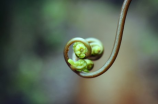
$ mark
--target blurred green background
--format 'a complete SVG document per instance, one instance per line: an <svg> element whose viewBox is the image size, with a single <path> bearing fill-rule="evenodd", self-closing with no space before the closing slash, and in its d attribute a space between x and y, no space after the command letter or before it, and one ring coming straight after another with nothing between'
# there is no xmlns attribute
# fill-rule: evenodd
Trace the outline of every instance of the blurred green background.
<svg viewBox="0 0 158 104"><path fill-rule="evenodd" d="M105 75L95 79L85 79L81 78L72 72L65 63L63 56L63 50L65 45L68 40L74 37L81 37L85 38L90 37L94 37L100 39L105 45L105 52L104 57L97 63L96 61L96 70L104 64L110 54L114 40L116 29L118 19L123 0L2 0L0 4L0 49L0 104L106 104L152 104L157 104L158 90L158 5L158 0L133 0L130 6L127 17L121 50L118 57L118 62L116 58L115 66L111 69L123 71L120 73L128 72L123 75L118 72L112 72L108 71ZM121 95L122 90L121 90L111 86L120 86L120 88L124 88L125 95ZM105 76L109 76L113 82L111 85L108 79L104 80ZM100 91L98 87L105 85L109 85L109 87L101 87L102 90L108 90L106 91ZM117 76L119 78L126 79L126 81L116 81ZM108 95L112 93L116 95L119 93L120 97L111 95ZM133 82L134 83L129 85L125 82ZM91 82L96 85L89 86ZM97 90L96 94L91 92ZM126 89L127 87L131 87L130 89ZM104 96L105 92L108 96ZM128 96L130 98L123 99ZM115 74L115 77L111 76ZM142 83L141 85L138 80ZM139 89L144 89L143 91Z"/></svg>

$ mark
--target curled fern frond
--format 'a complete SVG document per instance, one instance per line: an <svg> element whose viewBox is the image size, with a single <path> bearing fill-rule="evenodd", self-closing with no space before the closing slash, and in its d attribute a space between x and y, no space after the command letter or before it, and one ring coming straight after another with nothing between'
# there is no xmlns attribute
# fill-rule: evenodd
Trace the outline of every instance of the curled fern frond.
<svg viewBox="0 0 158 104"><path fill-rule="evenodd" d="M103 47L101 43L98 39L92 38L85 39L81 38L74 38L68 42L66 46L67 46L64 51L65 60L71 69L76 72L87 72L87 73L93 68L94 64L92 60L96 59L97 58L98 60L98 56L102 55L103 53ZM74 54L71 60L68 56L68 52L67 47L71 45L72 43L73 45L73 49L75 56Z"/></svg>
<svg viewBox="0 0 158 104"><path fill-rule="evenodd" d="M116 33L116 35L112 52L109 58L105 64L98 70L94 72L88 72L93 68L94 64L92 61L92 60L96 60L100 58L103 55L104 49L102 44L98 39L92 38L85 39L81 38L74 38L67 42L67 43L64 49L64 57L67 64L70 68L73 71L80 76L86 78L93 78L98 76L102 74L108 70L111 67L115 60L118 54L120 47L122 39L124 27L126 17L129 6L131 2L131 0L124 0L121 10L120 16ZM71 60L68 56L69 46L73 44L74 42L73 49L74 51L72 59ZM85 73L86 72L88 73Z"/></svg>

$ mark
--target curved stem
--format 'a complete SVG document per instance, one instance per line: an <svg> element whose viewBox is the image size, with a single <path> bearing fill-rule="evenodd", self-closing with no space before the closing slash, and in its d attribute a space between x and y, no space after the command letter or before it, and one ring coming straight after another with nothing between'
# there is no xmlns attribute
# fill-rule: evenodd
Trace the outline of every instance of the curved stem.
<svg viewBox="0 0 158 104"><path fill-rule="evenodd" d="M86 40L81 38L74 38L69 41L66 45L64 49L64 57L66 62L72 71L73 71L80 76L86 78L93 78L98 76L104 73L105 72L111 67L115 60L118 54L120 47L122 39L124 27L126 17L129 6L132 0L124 0L121 10L120 17L118 23L116 34L116 35L113 48L112 52L107 62L98 70L94 72L87 73L81 72L76 71L73 67L68 61L69 57L68 56L69 46L75 42L80 42L82 43L87 47L88 51L85 55L87 56L85 57L91 59L95 58L93 59L97 58L96 59L100 58L103 52L103 47L101 47L102 51L102 53L96 57L92 57L91 54L92 50L90 44L88 43L91 43L92 46L96 44L93 43L93 45L91 42L96 41L97 43L96 39L90 38ZM100 41L99 44L101 45Z"/></svg>
<svg viewBox="0 0 158 104"><path fill-rule="evenodd" d="M105 72L111 67L115 60L118 54L120 47L122 39L124 27L126 17L129 6L132 0L124 0L121 10L120 16L117 28L115 40L112 52L107 62L98 70L94 72L86 73L76 73L80 76L86 78L93 78L98 76L104 73Z"/></svg>

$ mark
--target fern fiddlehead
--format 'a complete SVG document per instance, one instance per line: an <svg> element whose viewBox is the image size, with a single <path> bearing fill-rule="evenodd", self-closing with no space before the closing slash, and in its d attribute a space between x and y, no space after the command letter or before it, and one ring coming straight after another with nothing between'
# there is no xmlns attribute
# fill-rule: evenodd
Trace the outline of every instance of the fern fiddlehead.
<svg viewBox="0 0 158 104"><path fill-rule="evenodd" d="M82 39L84 38L74 38L67 42L67 43L64 49L64 57L67 64L70 68L73 71L80 76L86 78L93 78L98 76L102 74L108 70L111 67L115 60L118 54L120 47L122 39L124 27L126 17L129 6L132 0L124 0L121 10L120 16L117 28L116 35L112 52L107 62L98 70L94 72L89 72L93 67L94 64L93 64L92 60L96 60L100 58L102 55L104 50L103 47L102 43L98 40L94 38ZM75 56L74 54L73 56L73 60L68 57L69 46L74 43L73 48ZM79 59L78 61L76 60Z"/></svg>

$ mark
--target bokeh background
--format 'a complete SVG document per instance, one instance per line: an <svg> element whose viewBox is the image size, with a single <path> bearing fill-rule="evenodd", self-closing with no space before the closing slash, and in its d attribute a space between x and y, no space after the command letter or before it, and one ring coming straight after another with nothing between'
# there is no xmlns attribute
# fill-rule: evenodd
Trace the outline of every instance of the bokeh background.
<svg viewBox="0 0 158 104"><path fill-rule="evenodd" d="M81 78L71 71L66 64L63 57L63 50L65 45L68 40L74 37L84 37L82 38L94 37L99 39L103 42L105 50L103 57L99 60L95 62L94 70L96 70L104 64L110 55L113 45L120 11L123 0L1 0L0 7L0 104L158 104L158 5L158 0L133 0L130 6L126 20L124 34L120 51L116 60L112 67L104 74L96 78L90 79Z"/></svg>

